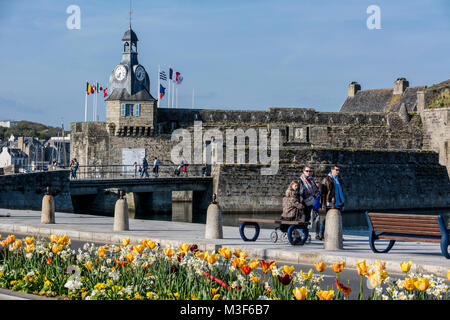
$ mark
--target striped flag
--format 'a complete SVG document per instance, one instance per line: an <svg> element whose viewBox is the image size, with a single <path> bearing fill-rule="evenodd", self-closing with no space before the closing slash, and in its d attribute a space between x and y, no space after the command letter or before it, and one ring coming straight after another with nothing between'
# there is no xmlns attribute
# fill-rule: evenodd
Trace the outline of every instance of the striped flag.
<svg viewBox="0 0 450 320"><path fill-rule="evenodd" d="M165 94L165 89L167 89L160 84L160 94L159 99L162 99Z"/></svg>
<svg viewBox="0 0 450 320"><path fill-rule="evenodd" d="M160 71L160 79L166 81L167 81L167 76L165 72L166 71Z"/></svg>

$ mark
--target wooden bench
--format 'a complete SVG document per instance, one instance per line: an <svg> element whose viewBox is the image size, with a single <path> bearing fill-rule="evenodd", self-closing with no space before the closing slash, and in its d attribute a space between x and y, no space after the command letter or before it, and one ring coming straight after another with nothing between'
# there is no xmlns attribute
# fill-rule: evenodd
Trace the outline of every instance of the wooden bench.
<svg viewBox="0 0 450 320"><path fill-rule="evenodd" d="M448 260L450 257L448 252L449 238L449 229L447 229L444 219L442 215L427 215L405 214L375 213L370 213L366 212L366 216L369 228L369 244L373 252L378 253L386 253L391 250L396 240L402 241L419 242L425 242L440 243L442 253ZM385 250L377 250L375 247L375 241L379 239L391 240Z"/></svg>
<svg viewBox="0 0 450 320"><path fill-rule="evenodd" d="M260 228L259 224L274 224L285 225L289 226L287 229L287 237L292 246L300 243L308 238L308 223L306 222L269 219L242 218L239 218L240 225L239 230L241 238L245 241L256 241L258 237L260 232ZM245 234L245 228L249 226L255 227L255 232L253 238L248 238ZM293 234L295 230L301 230L304 235L303 237L296 236Z"/></svg>

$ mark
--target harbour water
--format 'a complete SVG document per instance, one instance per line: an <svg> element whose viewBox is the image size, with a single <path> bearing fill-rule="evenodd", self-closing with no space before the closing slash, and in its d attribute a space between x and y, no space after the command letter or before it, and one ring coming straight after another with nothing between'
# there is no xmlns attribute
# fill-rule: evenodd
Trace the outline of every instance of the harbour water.
<svg viewBox="0 0 450 320"><path fill-rule="evenodd" d="M206 212L193 212L192 207L192 203L188 202L172 202L172 212L167 213L161 212L155 212L149 216L140 217L140 219L144 219L168 221L173 221L197 223L206 223ZM365 212L361 211L345 212L345 210L342 214L343 231L347 234L363 235L367 234L368 228ZM247 213L223 213L222 216L224 226L239 226L239 218L251 218L274 219L279 219L282 212L249 212ZM425 210L421 209L417 210L375 210L372 212L396 213L419 214L434 215L443 214L447 222L448 227L450 224L450 208L441 209ZM323 219L324 215L320 217Z"/></svg>

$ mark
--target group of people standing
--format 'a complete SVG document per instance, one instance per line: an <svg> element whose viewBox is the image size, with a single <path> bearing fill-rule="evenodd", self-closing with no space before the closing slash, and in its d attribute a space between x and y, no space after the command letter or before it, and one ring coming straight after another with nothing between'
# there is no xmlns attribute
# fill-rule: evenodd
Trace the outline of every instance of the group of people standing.
<svg viewBox="0 0 450 320"><path fill-rule="evenodd" d="M139 166L136 161L133 165L134 167L134 176L135 178L138 173L141 178L145 177L144 176L148 178L149 176L148 170L149 166L149 164L145 156L142 158L142 162ZM153 170L152 168L155 177L158 177L159 171L159 160L155 156L153 163Z"/></svg>
<svg viewBox="0 0 450 320"><path fill-rule="evenodd" d="M70 161L71 176L73 179L77 179L77 171L79 167L79 163L76 158L75 158Z"/></svg>
<svg viewBox="0 0 450 320"><path fill-rule="evenodd" d="M316 240L324 240L325 222L324 218L320 223L320 209L324 212L333 207L341 211L344 211L344 202L343 185L342 180L339 176L340 168L338 165L333 165L329 174L319 182L314 180L311 167L305 166L299 179L291 182L285 193L283 200L283 207L282 220L295 220L315 224ZM304 230L305 235L300 244L304 244L309 235L307 226Z"/></svg>

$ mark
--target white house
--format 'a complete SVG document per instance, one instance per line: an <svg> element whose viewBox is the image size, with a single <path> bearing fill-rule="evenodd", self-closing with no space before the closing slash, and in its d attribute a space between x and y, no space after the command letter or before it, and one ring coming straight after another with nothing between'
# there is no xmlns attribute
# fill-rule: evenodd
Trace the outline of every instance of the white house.
<svg viewBox="0 0 450 320"><path fill-rule="evenodd" d="M5 147L3 147L2 151L0 154L0 167L4 167L12 165L21 166L26 166L28 163L28 157L22 150L13 148Z"/></svg>

